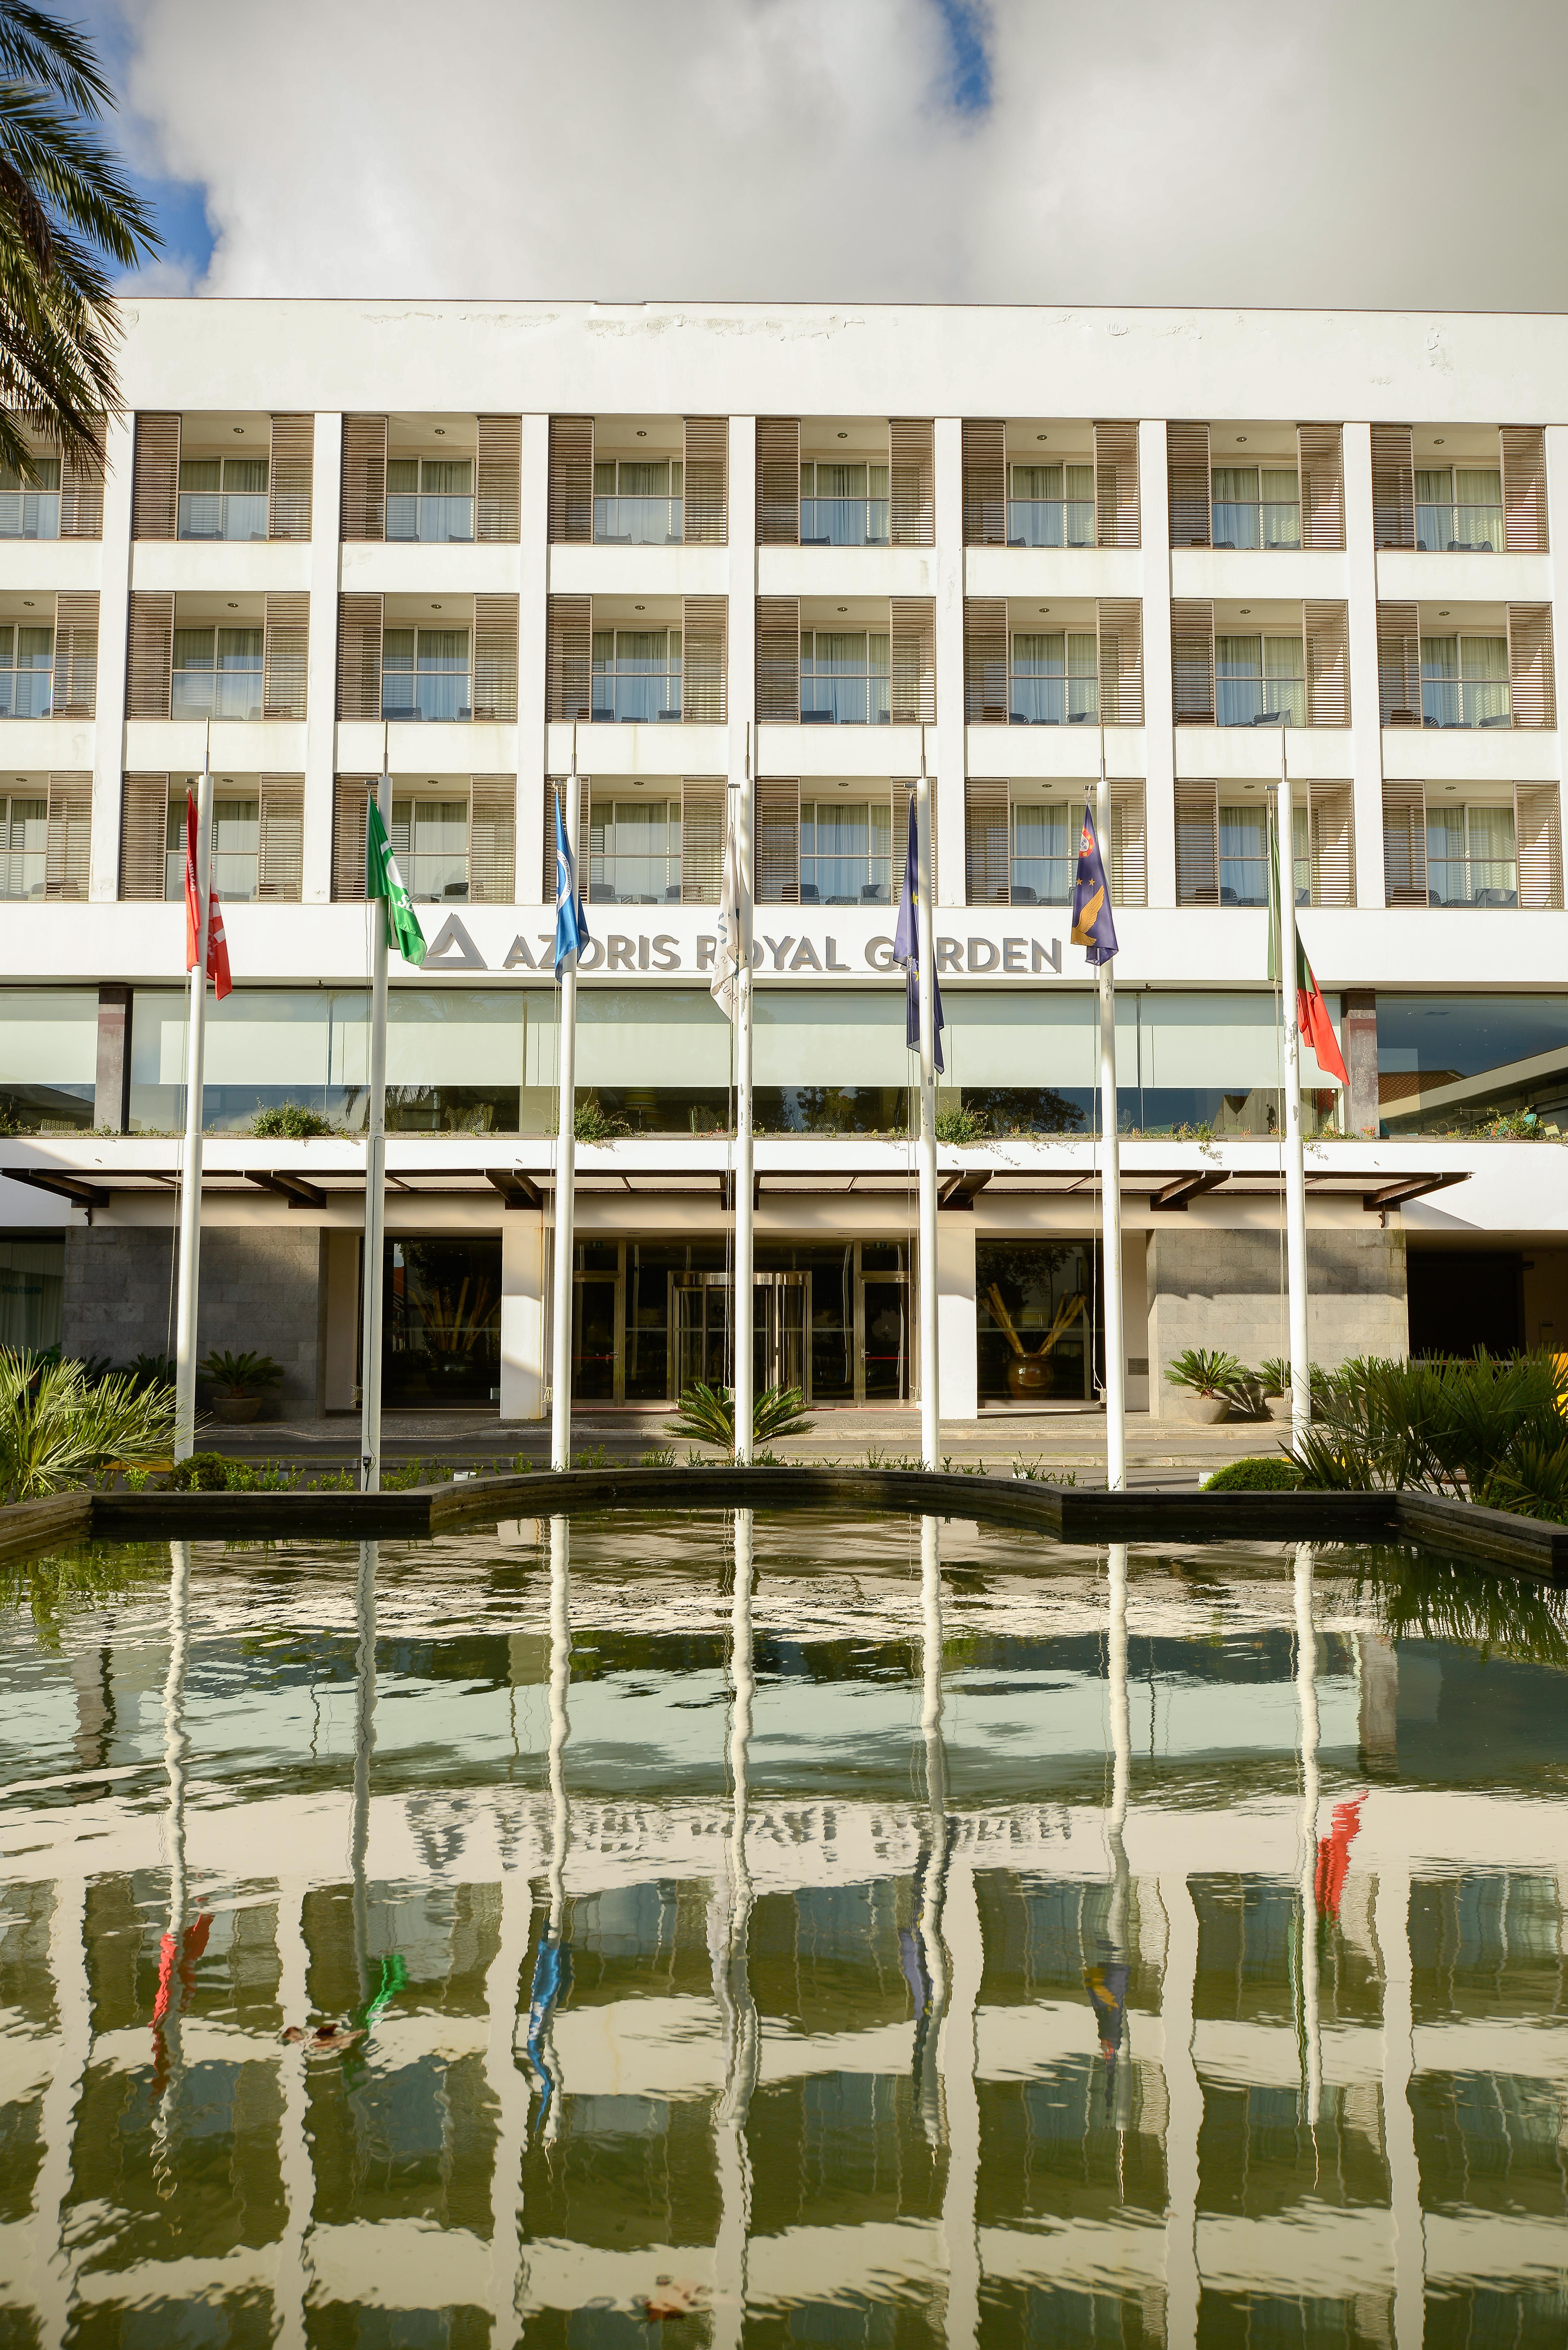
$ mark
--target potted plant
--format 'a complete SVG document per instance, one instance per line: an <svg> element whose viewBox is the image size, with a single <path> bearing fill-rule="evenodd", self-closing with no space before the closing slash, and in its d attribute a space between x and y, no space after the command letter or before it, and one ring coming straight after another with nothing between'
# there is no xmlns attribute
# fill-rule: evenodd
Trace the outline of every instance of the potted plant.
<svg viewBox="0 0 1568 2350"><path fill-rule="evenodd" d="M258 1419L265 1390L281 1384L284 1369L270 1356L214 1350L200 1365L201 1371L219 1389L213 1401L218 1419L226 1424L246 1424Z"/></svg>
<svg viewBox="0 0 1568 2350"><path fill-rule="evenodd" d="M1035 1349L1027 1349L1009 1311L999 1284L992 1282L986 1295L991 1312L1008 1339L1012 1355L1007 1365L1008 1389L1015 1399L1027 1399L1047 1392L1051 1384L1050 1356L1069 1327L1085 1313L1086 1302L1082 1293L1064 1299L1055 1310L1050 1326Z"/></svg>
<svg viewBox="0 0 1568 2350"><path fill-rule="evenodd" d="M1292 1417L1292 1378L1290 1362L1282 1358L1270 1358L1262 1365L1259 1376L1264 1407L1271 1420L1284 1421Z"/></svg>
<svg viewBox="0 0 1568 2350"><path fill-rule="evenodd" d="M1243 1375L1240 1360L1228 1352L1189 1348L1174 1357L1166 1368L1167 1382L1188 1391L1189 1414L1202 1424L1218 1424L1228 1417L1232 1398Z"/></svg>

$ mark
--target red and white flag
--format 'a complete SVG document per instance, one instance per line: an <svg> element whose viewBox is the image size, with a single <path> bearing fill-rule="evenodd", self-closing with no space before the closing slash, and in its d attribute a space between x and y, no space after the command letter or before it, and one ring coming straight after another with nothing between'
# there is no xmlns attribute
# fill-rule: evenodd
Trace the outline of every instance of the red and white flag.
<svg viewBox="0 0 1568 2350"><path fill-rule="evenodd" d="M187 972L194 968L197 962L201 920L197 860L198 818L194 796L187 792L185 897L187 921ZM209 885L209 920L206 978L213 985L217 1000L221 1001L233 990L223 917L216 890Z"/></svg>

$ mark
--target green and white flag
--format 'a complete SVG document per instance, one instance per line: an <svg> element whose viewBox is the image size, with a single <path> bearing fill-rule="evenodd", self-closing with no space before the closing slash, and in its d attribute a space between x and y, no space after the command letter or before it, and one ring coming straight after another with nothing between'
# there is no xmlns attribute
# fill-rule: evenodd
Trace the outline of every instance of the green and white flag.
<svg viewBox="0 0 1568 2350"><path fill-rule="evenodd" d="M387 831L374 795L368 801L367 858L367 898L383 900L388 945L396 947L408 962L422 965L426 951L426 942L412 904L398 869Z"/></svg>

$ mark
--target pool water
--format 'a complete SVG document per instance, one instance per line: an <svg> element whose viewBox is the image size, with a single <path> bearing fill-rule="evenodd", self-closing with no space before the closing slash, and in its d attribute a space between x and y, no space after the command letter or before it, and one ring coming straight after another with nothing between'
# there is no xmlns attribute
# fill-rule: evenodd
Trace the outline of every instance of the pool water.
<svg viewBox="0 0 1568 2350"><path fill-rule="evenodd" d="M418 1545L82 1550L5 1573L0 1608L0 2345L1554 2345L1568 2342L1568 1612L1561 1597L1406 1554L1244 1547L1079 1551L964 1523L711 1514L525 1523Z"/></svg>

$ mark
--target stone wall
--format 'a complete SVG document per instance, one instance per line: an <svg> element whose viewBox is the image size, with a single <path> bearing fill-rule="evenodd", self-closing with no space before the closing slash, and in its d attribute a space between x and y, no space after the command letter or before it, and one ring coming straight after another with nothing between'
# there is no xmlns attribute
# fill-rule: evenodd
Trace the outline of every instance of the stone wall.
<svg viewBox="0 0 1568 2350"><path fill-rule="evenodd" d="M1151 1412L1167 1415L1180 1409L1179 1393L1165 1382L1165 1367L1189 1347L1228 1351L1250 1366L1289 1354L1288 1312L1282 1292L1282 1248L1277 1234L1189 1227L1178 1232L1151 1233L1147 1252L1148 1328ZM1312 1360L1329 1367L1366 1353L1403 1358L1408 1349L1405 1235L1400 1231L1308 1232L1309 1327Z"/></svg>
<svg viewBox="0 0 1568 2350"><path fill-rule="evenodd" d="M321 1232L313 1227L208 1227L202 1232L199 1342L202 1356L213 1349L269 1354L284 1367L285 1382L264 1405L264 1416L313 1414L318 1409ZM67 1231L66 1245L62 1344L67 1356L106 1355L119 1365L141 1353L172 1352L174 1323L173 1263L178 1232L99 1226Z"/></svg>

